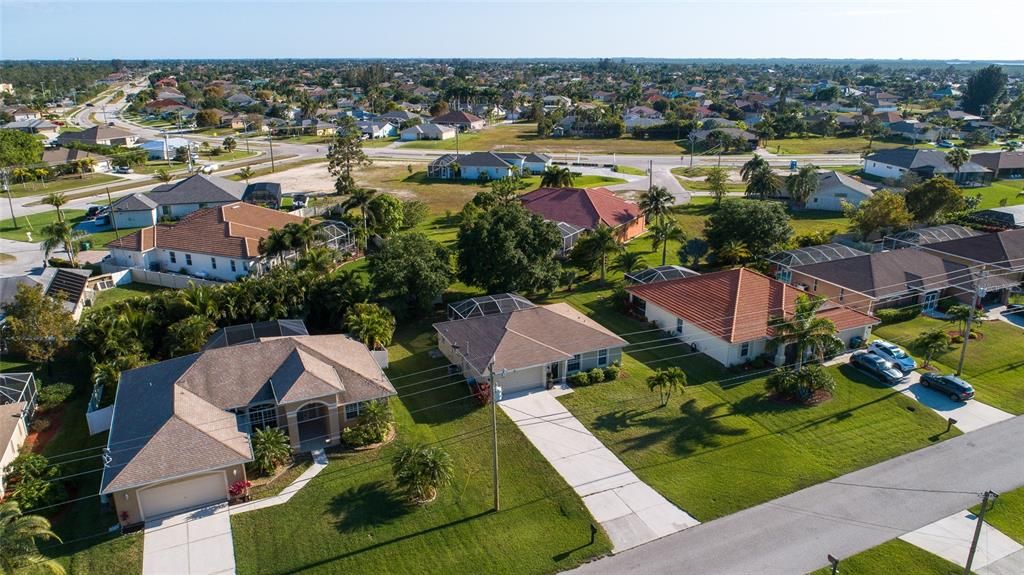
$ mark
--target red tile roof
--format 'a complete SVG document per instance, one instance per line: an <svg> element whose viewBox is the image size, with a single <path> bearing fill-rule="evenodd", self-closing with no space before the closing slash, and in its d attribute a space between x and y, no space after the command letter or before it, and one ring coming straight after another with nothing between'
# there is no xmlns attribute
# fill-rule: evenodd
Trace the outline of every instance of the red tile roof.
<svg viewBox="0 0 1024 575"><path fill-rule="evenodd" d="M521 196L520 199L527 210L548 220L562 222L589 229L597 229L599 222L613 228L629 223L641 216L641 211L637 205L623 200L605 188L582 189L578 188L541 188Z"/></svg>
<svg viewBox="0 0 1024 575"><path fill-rule="evenodd" d="M235 258L253 258L259 256L259 240L268 235L270 228L282 229L287 223L302 222L304 218L242 202L236 202L220 206L198 210L174 224L160 224L142 229L106 244L108 248L122 249L132 251L144 251L155 248L178 250Z"/></svg>
<svg viewBox="0 0 1024 575"><path fill-rule="evenodd" d="M785 315L789 316L793 310L796 299L805 292L751 270L742 268L644 285L632 286L626 289L634 295L731 343L755 340L774 335L769 320ZM875 324L879 321L873 317L842 306L826 303L818 315L831 320L839 331Z"/></svg>

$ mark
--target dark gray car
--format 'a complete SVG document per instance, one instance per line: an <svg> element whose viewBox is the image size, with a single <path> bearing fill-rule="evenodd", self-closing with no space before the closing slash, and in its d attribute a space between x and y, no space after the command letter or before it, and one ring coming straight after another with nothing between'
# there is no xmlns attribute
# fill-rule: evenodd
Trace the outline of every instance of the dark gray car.
<svg viewBox="0 0 1024 575"><path fill-rule="evenodd" d="M966 381L952 374L943 375L931 373L927 373L922 376L920 381L923 386L945 393L952 401L966 401L973 398L975 394L973 387Z"/></svg>

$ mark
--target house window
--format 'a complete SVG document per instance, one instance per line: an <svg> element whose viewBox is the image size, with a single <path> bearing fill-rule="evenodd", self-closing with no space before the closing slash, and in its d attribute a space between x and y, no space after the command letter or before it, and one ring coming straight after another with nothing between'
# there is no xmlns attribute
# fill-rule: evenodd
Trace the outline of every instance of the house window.
<svg viewBox="0 0 1024 575"><path fill-rule="evenodd" d="M215 257L211 257L211 265L212 269L217 269L217 261Z"/></svg>
<svg viewBox="0 0 1024 575"><path fill-rule="evenodd" d="M171 216L171 207L167 205L163 205L165 206L161 206L161 212L163 216Z"/></svg>
<svg viewBox="0 0 1024 575"><path fill-rule="evenodd" d="M359 417L363 411L365 402L357 402L359 403L345 404L345 419L348 420L354 419Z"/></svg>
<svg viewBox="0 0 1024 575"><path fill-rule="evenodd" d="M580 367L581 359L581 354L575 354L571 359L567 361L567 372L570 373L579 371Z"/></svg>
<svg viewBox="0 0 1024 575"><path fill-rule="evenodd" d="M192 266L192 259L191 254L186 253L185 256L186 265Z"/></svg>
<svg viewBox="0 0 1024 575"><path fill-rule="evenodd" d="M259 404L257 405L249 406L246 410L239 412L237 417L240 430L249 433L261 429L278 427L277 408L274 404Z"/></svg>
<svg viewBox="0 0 1024 575"><path fill-rule="evenodd" d="M170 263L176 263L177 259L176 258L176 253L170 250L169 255L169 259Z"/></svg>
<svg viewBox="0 0 1024 575"><path fill-rule="evenodd" d="M676 326L675 330L677 334L682 334L683 332L683 320L679 318L677 318L676 322Z"/></svg>
<svg viewBox="0 0 1024 575"><path fill-rule="evenodd" d="M230 268L232 272L236 272L237 270L236 261L234 260L229 260L230 262Z"/></svg>
<svg viewBox="0 0 1024 575"><path fill-rule="evenodd" d="M750 344L749 342L745 342L741 344L740 351L740 357L746 357L749 355L750 349Z"/></svg>
<svg viewBox="0 0 1024 575"><path fill-rule="evenodd" d="M608 349L602 349L598 351L598 366L606 366L608 362Z"/></svg>

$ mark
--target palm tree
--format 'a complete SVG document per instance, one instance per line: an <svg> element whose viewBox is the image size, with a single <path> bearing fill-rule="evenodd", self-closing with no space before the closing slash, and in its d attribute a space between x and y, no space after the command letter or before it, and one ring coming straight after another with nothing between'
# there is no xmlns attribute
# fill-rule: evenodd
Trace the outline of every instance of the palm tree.
<svg viewBox="0 0 1024 575"><path fill-rule="evenodd" d="M166 169L160 168L155 171L153 177L162 183L166 183L170 182L173 178L172 174Z"/></svg>
<svg viewBox="0 0 1024 575"><path fill-rule="evenodd" d="M541 179L540 187L549 187L553 188L568 187L572 187L574 183L574 175L568 167L562 167L551 165L545 169Z"/></svg>
<svg viewBox="0 0 1024 575"><path fill-rule="evenodd" d="M439 488L449 485L454 481L454 464L449 454L440 447L428 447L420 445L403 447L392 460L392 469L397 485L406 491L410 499L418 503L426 503L435 497Z"/></svg>
<svg viewBox="0 0 1024 575"><path fill-rule="evenodd" d="M250 179L254 174L254 171L249 167L247 166L242 168L238 171L238 175L248 183Z"/></svg>
<svg viewBox="0 0 1024 575"><path fill-rule="evenodd" d="M923 367L929 367L931 359L935 356L945 352L949 349L951 343L951 339L947 333L942 330L933 330L922 332L912 343L913 347L919 351L924 356L925 360Z"/></svg>
<svg viewBox="0 0 1024 575"><path fill-rule="evenodd" d="M270 228L267 236L261 239L259 243L259 251L270 258L277 256L283 261L283 257L284 253L292 249L292 241L289 235L283 230Z"/></svg>
<svg viewBox="0 0 1024 575"><path fill-rule="evenodd" d="M959 174L961 167L970 161L970 154L967 149L959 146L955 147L946 154L946 160L954 169L956 174Z"/></svg>
<svg viewBox="0 0 1024 575"><path fill-rule="evenodd" d="M307 270L322 274L330 272L339 261L339 253L335 250L326 246L321 246L308 249L296 262L296 268L300 270Z"/></svg>
<svg viewBox="0 0 1024 575"><path fill-rule="evenodd" d="M600 279L602 283L606 283L606 277L608 256L618 253L621 249L619 241L611 227L601 224L600 226L588 234L578 243L583 244L583 250L598 257L600 262Z"/></svg>
<svg viewBox="0 0 1024 575"><path fill-rule="evenodd" d="M820 297L810 297L805 294L797 297L794 311L790 318L782 321L774 325L775 336L772 340L772 344L787 346L791 344L795 346L796 357L794 369L799 370L802 365L804 357L808 350L813 350L820 360L835 336L837 330L834 323L829 319L818 317L817 313L827 300Z"/></svg>
<svg viewBox="0 0 1024 575"><path fill-rule="evenodd" d="M643 255L638 252L623 251L617 258L615 264L615 269L621 271L626 274L646 268L647 266L643 259Z"/></svg>
<svg viewBox="0 0 1024 575"><path fill-rule="evenodd" d="M74 267L78 267L77 258L77 248L75 241L86 234L80 230L75 229L69 222L63 221L57 221L43 227L41 230L44 240L42 244L42 248L44 252L44 258L49 258L50 254L61 246L67 254L71 263Z"/></svg>
<svg viewBox="0 0 1024 575"><path fill-rule="evenodd" d="M219 307L215 298L215 293L211 288L201 285L197 285L192 284L189 288L178 292L180 302L182 306L191 316L199 316L214 320L220 315Z"/></svg>
<svg viewBox="0 0 1024 575"><path fill-rule="evenodd" d="M288 436L279 429L268 427L253 431L251 438L253 457L253 465L259 474L270 475L278 466L288 461L291 455L291 451Z"/></svg>
<svg viewBox="0 0 1024 575"><path fill-rule="evenodd" d="M659 186L652 186L649 190L640 194L638 201L638 206L644 213L649 220L652 215L658 216L659 221L663 221L669 210L670 206L674 203L676 199L665 187Z"/></svg>
<svg viewBox="0 0 1024 575"><path fill-rule="evenodd" d="M381 350L390 344L395 330L395 318L388 310L376 304L370 303L356 303L352 308L345 319L350 332L372 350Z"/></svg>
<svg viewBox="0 0 1024 575"><path fill-rule="evenodd" d="M368 237L368 229L369 205L377 194L377 190L365 188L356 188L341 206L342 211L348 211L354 209L359 209L363 222L363 230L364 232L363 247L365 251L366 241Z"/></svg>
<svg viewBox="0 0 1024 575"><path fill-rule="evenodd" d="M49 521L43 517L35 515L23 515L17 501L7 501L0 504L0 573L12 575L29 566L33 566L36 570L45 570L55 575L64 575L65 571L61 565L52 559L48 559L39 553L36 540L55 540L60 543L60 538L52 531Z"/></svg>
<svg viewBox="0 0 1024 575"><path fill-rule="evenodd" d="M715 252L717 259L723 263L731 265L740 263L752 257L752 254L744 242L737 240L730 240L717 249Z"/></svg>
<svg viewBox="0 0 1024 575"><path fill-rule="evenodd" d="M747 182L746 195L763 199L776 196L781 187L781 182L772 170L768 162L758 154L754 154L752 158L741 167L741 174L743 181Z"/></svg>
<svg viewBox="0 0 1024 575"><path fill-rule="evenodd" d="M797 174L789 176L787 180L786 185L788 191L792 202L799 207L804 207L807 201L818 189L819 181L816 166L809 164L800 168Z"/></svg>
<svg viewBox="0 0 1024 575"><path fill-rule="evenodd" d="M661 248L662 252L661 265L666 265L667 257L667 246L670 241L685 242L686 238L684 232L678 225L675 220L669 219L650 226L649 230L652 235L652 248L656 251Z"/></svg>
<svg viewBox="0 0 1024 575"><path fill-rule="evenodd" d="M666 369L659 369L653 374L647 378L647 384L650 390L658 392L662 407L666 406L673 392L683 390L687 382L687 377L684 371L677 367L671 367Z"/></svg>
<svg viewBox="0 0 1024 575"><path fill-rule="evenodd" d="M754 173L762 169L770 168L769 163L761 156L755 153L750 160L746 161L741 168L740 174L744 182L748 182Z"/></svg>
<svg viewBox="0 0 1024 575"><path fill-rule="evenodd" d="M42 201L43 204L50 205L56 209L58 222L64 223L64 215L62 207L67 204L68 200L64 193L60 192L50 192Z"/></svg>

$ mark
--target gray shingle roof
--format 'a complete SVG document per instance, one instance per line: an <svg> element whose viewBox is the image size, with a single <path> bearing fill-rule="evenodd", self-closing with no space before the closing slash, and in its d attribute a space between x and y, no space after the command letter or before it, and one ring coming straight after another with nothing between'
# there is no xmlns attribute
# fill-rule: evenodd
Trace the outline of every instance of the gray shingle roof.
<svg viewBox="0 0 1024 575"><path fill-rule="evenodd" d="M214 175L196 174L173 184L158 186L149 191L130 195L114 203L113 210L119 212L141 210L150 210L159 206L181 204L213 204L234 202L243 199L247 185Z"/></svg>
<svg viewBox="0 0 1024 575"><path fill-rule="evenodd" d="M895 148L893 149L881 150L866 157L866 160L883 163L913 170L924 168L932 168L937 173L952 173L956 171L946 160L946 154L942 151L908 148ZM960 168L960 172L986 172L990 170L974 162L967 162Z"/></svg>

